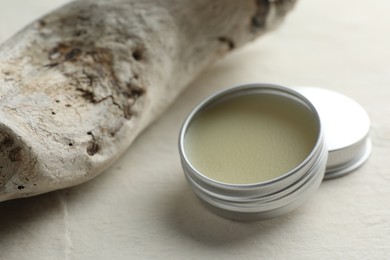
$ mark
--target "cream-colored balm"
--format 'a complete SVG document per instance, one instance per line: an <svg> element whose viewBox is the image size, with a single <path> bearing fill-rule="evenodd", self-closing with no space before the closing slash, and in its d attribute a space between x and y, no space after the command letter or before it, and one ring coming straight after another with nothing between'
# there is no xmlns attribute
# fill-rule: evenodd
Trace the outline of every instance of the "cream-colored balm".
<svg viewBox="0 0 390 260"><path fill-rule="evenodd" d="M303 162L313 149L318 137L319 127L312 111L303 104L282 96L261 93L257 94L237 96L210 106L198 114L189 127L186 133L184 145L186 155L191 165L204 176L216 181L231 184L250 184L268 181L287 173Z"/></svg>

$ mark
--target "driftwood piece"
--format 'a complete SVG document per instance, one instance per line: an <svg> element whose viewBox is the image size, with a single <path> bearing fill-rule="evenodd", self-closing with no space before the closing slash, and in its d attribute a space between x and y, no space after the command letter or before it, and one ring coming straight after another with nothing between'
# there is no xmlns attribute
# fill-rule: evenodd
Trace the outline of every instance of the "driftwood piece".
<svg viewBox="0 0 390 260"><path fill-rule="evenodd" d="M228 52L250 41L278 25L296 1L280 0L212 0L79 0L71 3L47 15L33 23L0 46L0 201L30 196L76 185L91 179L104 170L119 157L143 129L163 111L189 82L209 65Z"/></svg>

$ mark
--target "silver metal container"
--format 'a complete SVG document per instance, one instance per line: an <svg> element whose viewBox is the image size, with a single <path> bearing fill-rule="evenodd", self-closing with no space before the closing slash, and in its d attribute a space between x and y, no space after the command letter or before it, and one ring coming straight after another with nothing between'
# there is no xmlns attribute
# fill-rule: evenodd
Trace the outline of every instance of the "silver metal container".
<svg viewBox="0 0 390 260"><path fill-rule="evenodd" d="M190 114L185 121L182 127L179 138L179 150L181 158L181 162L187 179L194 192L209 209L220 216L234 220L245 221L264 219L278 216L289 212L295 209L312 196L311 195L320 185L323 179L327 163L328 151L325 144L323 129L318 113L310 101L294 90L279 86L270 84L251 84L240 86L223 91L210 97L197 106ZM307 156L305 160L296 167L276 178L268 181L250 184L233 184L223 183L209 178L201 173L191 165L191 160L186 153L185 146L185 140L187 131L195 118L209 107L222 101L244 95L261 95L263 94L281 96L288 99L303 105L312 113L314 122L318 127L317 139L313 149Z"/></svg>

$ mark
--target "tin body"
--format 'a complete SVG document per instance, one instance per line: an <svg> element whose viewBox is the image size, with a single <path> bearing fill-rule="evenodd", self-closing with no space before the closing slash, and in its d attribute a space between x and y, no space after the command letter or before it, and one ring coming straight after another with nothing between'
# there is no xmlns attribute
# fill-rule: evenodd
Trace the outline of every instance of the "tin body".
<svg viewBox="0 0 390 260"><path fill-rule="evenodd" d="M180 132L179 143L179 150L183 169L187 180L194 192L209 209L220 216L234 220L245 221L264 219L280 216L295 209L310 197L310 196L320 185L323 179L326 167L328 153L325 143L323 130L318 113L310 101L296 91L276 85L268 84L250 84L240 86L223 91L210 97L197 106L186 119ZM283 96L284 97L304 105L312 114L318 130L317 140L313 148L304 161L294 168L278 177L268 181L248 184L234 184L219 182L209 178L198 171L191 164L191 160L187 156L184 145L187 131L194 119L207 108L222 101L243 95L255 95L259 95L263 94Z"/></svg>

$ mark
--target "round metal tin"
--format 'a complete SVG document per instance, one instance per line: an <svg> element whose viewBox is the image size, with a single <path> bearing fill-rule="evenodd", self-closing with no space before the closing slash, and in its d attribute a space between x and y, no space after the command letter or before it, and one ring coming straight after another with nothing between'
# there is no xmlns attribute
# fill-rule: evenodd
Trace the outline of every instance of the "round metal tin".
<svg viewBox="0 0 390 260"><path fill-rule="evenodd" d="M307 98L295 91L288 88L270 84L249 84L228 89L211 96L197 106L189 115L186 119L180 132L179 139L179 150L182 166L187 180L194 192L207 207L215 213L223 217L241 221L256 220L275 217L289 212L295 209L305 201L310 198L312 194L320 185L324 176L328 154L325 143L324 130L319 116L316 109ZM191 165L191 160L187 155L184 143L186 138L186 134L192 122L196 117L210 106L217 104L223 100L243 95L261 95L264 94L270 94L284 97L295 102L298 102L307 108L313 115L312 119L314 124L318 126L318 134L316 143L310 153L302 163L279 177L263 182L247 184L232 184L220 182L212 179L204 175Z"/></svg>
<svg viewBox="0 0 390 260"><path fill-rule="evenodd" d="M334 91L315 87L294 87L293 89L300 93L310 100L318 111L324 129L327 147L329 152L326 172L324 178L329 179L339 177L352 172L362 165L368 158L371 151L371 141L369 137L370 121L367 113L362 106L350 98Z"/></svg>

